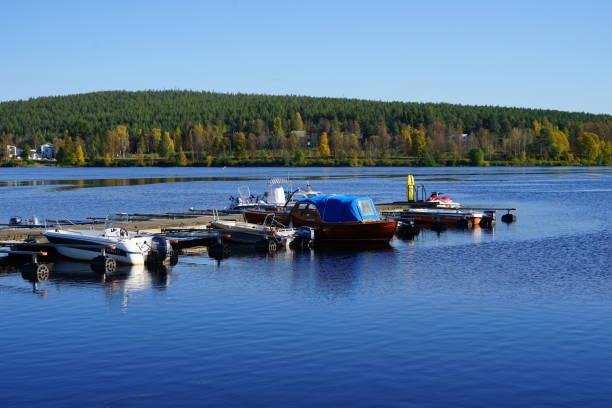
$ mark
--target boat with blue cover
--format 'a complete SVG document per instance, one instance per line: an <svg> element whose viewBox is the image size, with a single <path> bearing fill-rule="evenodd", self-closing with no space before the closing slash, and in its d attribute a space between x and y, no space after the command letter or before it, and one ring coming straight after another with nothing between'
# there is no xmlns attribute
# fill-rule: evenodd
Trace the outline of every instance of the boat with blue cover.
<svg viewBox="0 0 612 408"><path fill-rule="evenodd" d="M381 217L372 199L368 197L341 195L319 195L298 200L292 208L288 217L288 224L295 227L307 226L314 229L315 244L328 242L365 243L387 243L393 236L397 226L397 220L387 219ZM248 221L248 211L244 214Z"/></svg>

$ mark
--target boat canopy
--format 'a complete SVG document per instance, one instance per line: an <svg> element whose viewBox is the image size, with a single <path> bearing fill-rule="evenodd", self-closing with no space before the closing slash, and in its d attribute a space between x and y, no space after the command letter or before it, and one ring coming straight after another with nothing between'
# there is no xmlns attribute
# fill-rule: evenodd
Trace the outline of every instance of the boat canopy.
<svg viewBox="0 0 612 408"><path fill-rule="evenodd" d="M315 205L321 217L322 221L327 222L367 221L376 220L380 219L377 209L371 198L367 197L362 197L343 195L319 195L299 200L298 203L309 203Z"/></svg>

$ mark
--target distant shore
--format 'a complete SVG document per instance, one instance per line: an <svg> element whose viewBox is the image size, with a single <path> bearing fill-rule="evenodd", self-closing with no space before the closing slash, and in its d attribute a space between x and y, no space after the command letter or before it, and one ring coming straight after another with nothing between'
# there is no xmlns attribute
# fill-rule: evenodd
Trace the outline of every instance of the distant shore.
<svg viewBox="0 0 612 408"><path fill-rule="evenodd" d="M190 163L180 165L173 161L157 160L140 163L133 159L119 159L107 164L101 160L94 160L81 165L74 165L49 162L42 163L38 162L11 161L0 163L0 167L4 168L17 167L81 168L94 167L120 168L139 167L489 167L559 167L563 166L576 167L599 166L607 166L611 164L603 162L599 163L580 161L530 160L524 161L507 161L493 160L478 164L473 163L468 160L459 160L443 163L424 163L418 160L410 159L400 159L351 161L330 159L311 161L303 163L288 163L280 159L264 161L260 160L243 160L215 161L208 163Z"/></svg>

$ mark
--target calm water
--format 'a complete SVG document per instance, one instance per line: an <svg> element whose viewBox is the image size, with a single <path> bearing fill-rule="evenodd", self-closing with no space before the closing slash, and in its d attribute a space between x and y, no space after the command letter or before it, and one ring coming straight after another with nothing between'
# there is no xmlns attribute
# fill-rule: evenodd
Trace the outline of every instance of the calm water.
<svg viewBox="0 0 612 408"><path fill-rule="evenodd" d="M272 406L523 406L527 405L608 406L612 403L612 266L610 203L612 199L612 168L441 169L146 169L0 169L0 223L12 215L74 218L118 212L178 211L191 207L223 207L239 185L249 185L253 192L263 192L267 177L290 175L301 186L308 178L315 189L327 192L365 194L379 201L402 200L406 173L411 173L429 189L450 193L461 203L518 207L518 222L511 225L498 224L494 231L423 233L413 241L393 240L389 249L356 252L322 251L307 253L280 253L273 257L242 253L218 264L204 255L184 256L167 275L134 268L102 281L88 272L88 268L68 263L54 265L50 280L39 285L36 291L15 272L0 273L0 306L4 310L0 335L0 406Z"/></svg>

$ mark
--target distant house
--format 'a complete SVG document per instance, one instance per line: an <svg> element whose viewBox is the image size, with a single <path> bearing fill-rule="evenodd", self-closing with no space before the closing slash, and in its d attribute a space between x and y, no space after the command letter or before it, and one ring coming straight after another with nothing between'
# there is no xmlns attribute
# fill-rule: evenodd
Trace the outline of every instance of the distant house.
<svg viewBox="0 0 612 408"><path fill-rule="evenodd" d="M13 145L7 145L8 158L11 159L15 159L20 157L23 152L23 150Z"/></svg>
<svg viewBox="0 0 612 408"><path fill-rule="evenodd" d="M297 136L299 143L302 147L309 147L310 145L309 146L310 139L304 130L292 130L290 133Z"/></svg>
<svg viewBox="0 0 612 408"><path fill-rule="evenodd" d="M53 144L49 143L45 143L39 147L39 151L38 152L41 160L42 159L53 159L54 157L55 152Z"/></svg>
<svg viewBox="0 0 612 408"><path fill-rule="evenodd" d="M30 149L28 156L29 159L34 160L41 160L41 157L36 149Z"/></svg>

